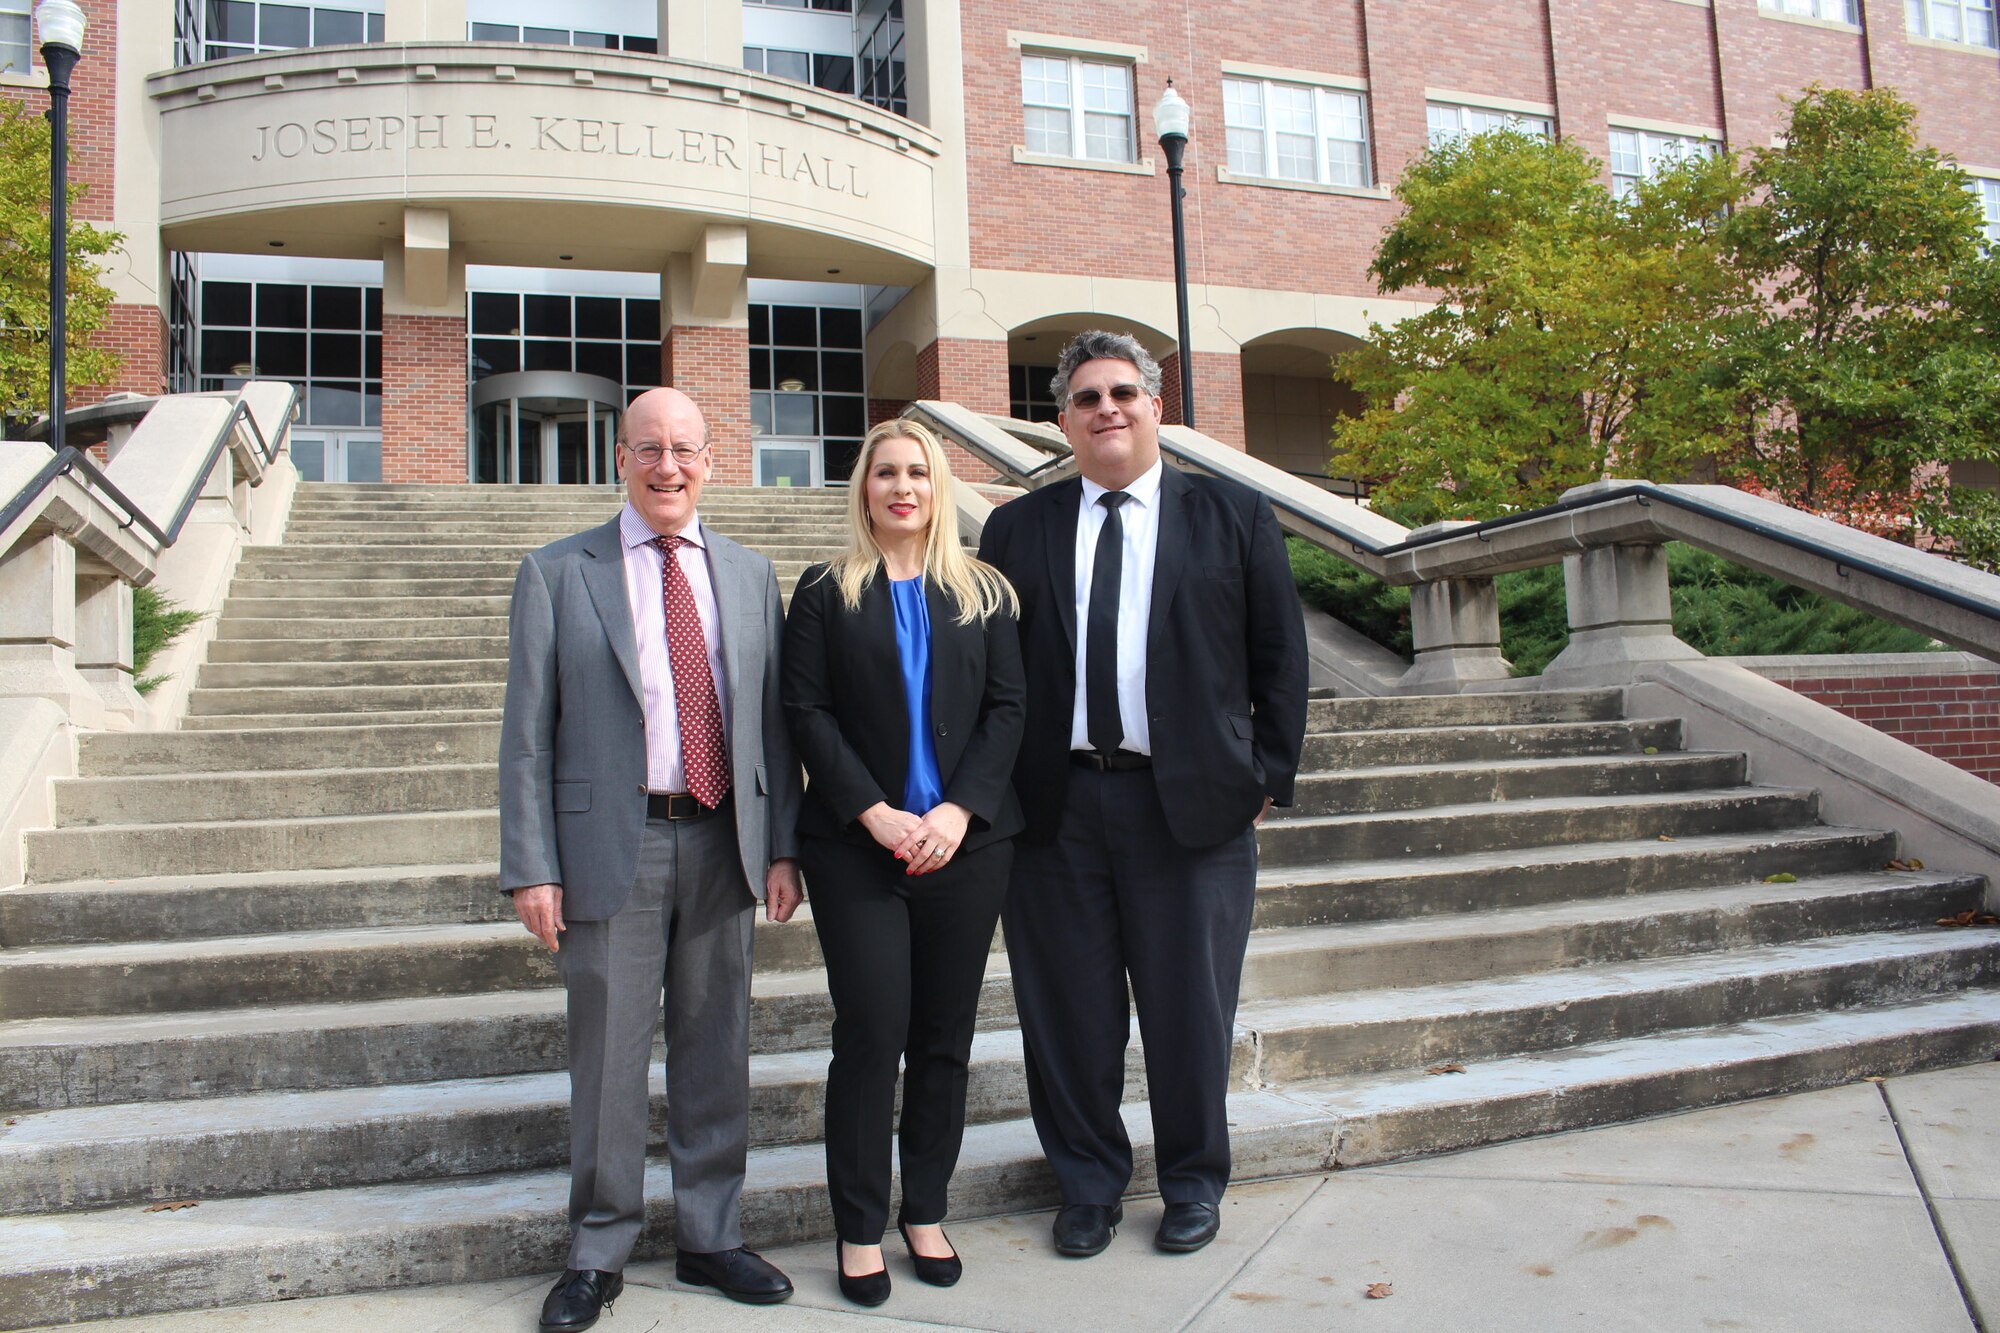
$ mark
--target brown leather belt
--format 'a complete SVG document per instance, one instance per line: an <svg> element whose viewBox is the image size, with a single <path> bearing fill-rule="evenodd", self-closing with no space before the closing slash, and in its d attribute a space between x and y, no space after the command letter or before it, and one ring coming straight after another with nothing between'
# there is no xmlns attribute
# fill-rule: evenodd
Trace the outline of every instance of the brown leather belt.
<svg viewBox="0 0 2000 1333"><path fill-rule="evenodd" d="M720 812L728 803L730 795L726 792L714 810L704 806L692 793L676 793L649 793L647 799L647 814L649 819L677 821L699 820Z"/></svg>

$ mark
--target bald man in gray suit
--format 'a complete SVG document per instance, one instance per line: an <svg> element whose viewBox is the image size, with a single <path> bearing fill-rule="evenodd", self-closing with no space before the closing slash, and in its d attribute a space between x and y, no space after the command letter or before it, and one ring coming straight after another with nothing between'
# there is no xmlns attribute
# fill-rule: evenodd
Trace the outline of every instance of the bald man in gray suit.
<svg viewBox="0 0 2000 1333"><path fill-rule="evenodd" d="M794 841L802 785L778 706L781 599L771 562L701 525L695 504L712 463L703 416L686 394L664 388L641 395L628 409L616 458L628 501L614 521L547 546L525 558L515 584L500 761L501 883L526 928L555 952L567 991L571 1085L571 1243L564 1273L542 1307L543 1333L588 1329L622 1290L622 1270L644 1226L649 1057L665 991L669 1152L675 1201L677 1278L754 1304L784 1301L793 1290L785 1275L743 1246L738 1215L747 1155L748 1017L754 903L763 901L771 921L788 920L803 897Z"/></svg>

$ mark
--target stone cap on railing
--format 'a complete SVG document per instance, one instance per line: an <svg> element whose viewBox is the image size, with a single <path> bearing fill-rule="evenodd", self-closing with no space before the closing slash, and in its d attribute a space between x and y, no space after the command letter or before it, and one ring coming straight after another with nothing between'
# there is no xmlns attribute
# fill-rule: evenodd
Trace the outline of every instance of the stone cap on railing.
<svg viewBox="0 0 2000 1333"><path fill-rule="evenodd" d="M143 586L153 579L159 550L149 535L135 528L128 517L89 488L79 476L64 473L42 487L38 496L0 531L0 554L14 549L30 531L38 528L54 532L132 585ZM18 496L50 464L53 456L47 446L32 442L0 442L0 496Z"/></svg>

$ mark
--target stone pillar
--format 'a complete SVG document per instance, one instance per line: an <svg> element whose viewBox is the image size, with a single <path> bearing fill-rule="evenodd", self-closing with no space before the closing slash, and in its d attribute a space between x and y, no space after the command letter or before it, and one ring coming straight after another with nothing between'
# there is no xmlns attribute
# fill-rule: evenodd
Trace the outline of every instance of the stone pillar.
<svg viewBox="0 0 2000 1333"><path fill-rule="evenodd" d="M78 574L76 579L77 665L80 674L94 687L105 706L107 726L117 729L133 729L144 710L144 702L135 689L133 661L133 587L115 574Z"/></svg>
<svg viewBox="0 0 2000 1333"><path fill-rule="evenodd" d="M1700 652L1675 636L1665 547L1650 544L1597 547L1564 559L1570 642L1543 671L1543 682L1552 687L1619 684L1631 680L1634 668L1642 664L1700 658Z"/></svg>
<svg viewBox="0 0 2000 1333"><path fill-rule="evenodd" d="M687 393L700 407L708 425L713 454L712 480L727 484L750 484L754 479L749 380L747 253L743 227L717 225L706 228L695 253L671 256L663 274L661 290L663 327L661 383Z"/></svg>
<svg viewBox="0 0 2000 1333"><path fill-rule="evenodd" d="M659 49L661 54L677 58L741 68L742 63L743 29L741 0L657 0Z"/></svg>
<svg viewBox="0 0 2000 1333"><path fill-rule="evenodd" d="M0 560L0 697L41 697L56 703L79 727L103 727L107 713L101 696L77 669L77 585L75 548L51 532L25 538Z"/></svg>
<svg viewBox="0 0 2000 1333"><path fill-rule="evenodd" d="M1444 579L1411 587L1411 611L1414 663L1398 682L1403 693L1455 693L1476 682L1509 679L1511 670L1501 651L1501 630L1496 587L1490 577ZM1472 525L1455 521L1428 525L1411 532L1410 537L1427 536Z"/></svg>
<svg viewBox="0 0 2000 1333"><path fill-rule="evenodd" d="M1243 404L1243 393L1240 354L1196 351L1187 359L1192 368L1197 431L1241 451L1247 448ZM1162 359L1163 399L1163 421L1168 424L1184 424L1181 419L1181 379L1184 368L1182 355L1178 351Z"/></svg>
<svg viewBox="0 0 2000 1333"><path fill-rule="evenodd" d="M409 210L403 243L391 242L384 246L383 380L383 478L389 482L465 482L468 477L467 441L468 359L465 266L462 247L450 244L447 230L439 236L437 210Z"/></svg>
<svg viewBox="0 0 2000 1333"><path fill-rule="evenodd" d="M468 36L466 0L385 0L385 38L390 43L433 41L463 42Z"/></svg>

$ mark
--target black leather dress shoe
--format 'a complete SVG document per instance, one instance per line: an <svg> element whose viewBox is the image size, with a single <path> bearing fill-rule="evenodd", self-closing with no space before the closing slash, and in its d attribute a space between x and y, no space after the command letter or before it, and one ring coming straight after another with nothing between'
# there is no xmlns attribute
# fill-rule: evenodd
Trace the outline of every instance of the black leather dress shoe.
<svg viewBox="0 0 2000 1333"><path fill-rule="evenodd" d="M886 1267L871 1273L850 1275L844 1267L844 1242L836 1240L836 1261L839 1289L845 1298L859 1305L873 1307L883 1304L891 1293L892 1283Z"/></svg>
<svg viewBox="0 0 2000 1333"><path fill-rule="evenodd" d="M1212 1241L1219 1232L1219 1211L1215 1205L1195 1202L1167 1204L1155 1238L1155 1248L1170 1253L1186 1253L1198 1250Z"/></svg>
<svg viewBox="0 0 2000 1333"><path fill-rule="evenodd" d="M573 1333L591 1328L622 1292L622 1274L592 1270L566 1270L545 1299L540 1318L540 1330L544 1333Z"/></svg>
<svg viewBox="0 0 2000 1333"><path fill-rule="evenodd" d="M1122 1221L1122 1205L1077 1204L1064 1206L1058 1213L1053 1224L1053 1236L1057 1253L1069 1257L1089 1257L1101 1253L1108 1245L1117 1225Z"/></svg>
<svg viewBox="0 0 2000 1333"><path fill-rule="evenodd" d="M676 1261L676 1279L684 1284L714 1287L732 1299L749 1304L776 1304L793 1295L793 1284L782 1272L753 1252L740 1247L732 1250L711 1253L679 1252Z"/></svg>

